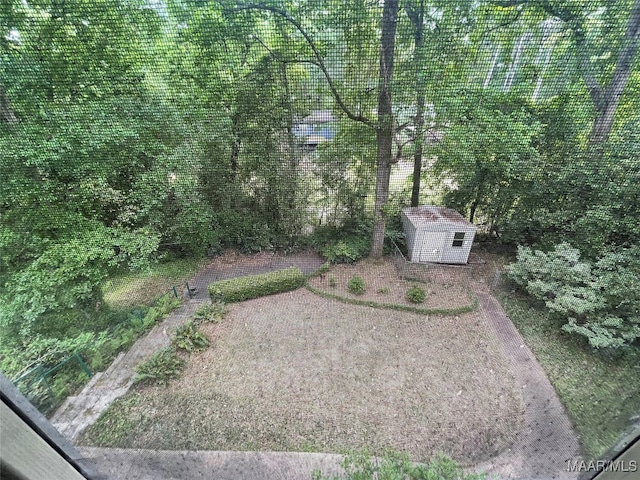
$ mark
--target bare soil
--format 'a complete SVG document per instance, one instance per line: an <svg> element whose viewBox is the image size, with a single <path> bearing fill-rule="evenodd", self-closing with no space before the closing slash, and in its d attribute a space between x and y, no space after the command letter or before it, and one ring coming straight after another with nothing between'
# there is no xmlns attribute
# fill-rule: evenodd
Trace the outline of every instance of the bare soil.
<svg viewBox="0 0 640 480"><path fill-rule="evenodd" d="M465 267L397 263L399 273L433 286L433 297L451 298L446 291L456 287L479 298L479 311L458 316L441 317L363 307L328 300L302 290L233 305L223 324L203 326L212 346L206 352L189 357L185 375L167 387L136 387L119 400L85 433L82 444L131 448L201 450L250 450L267 452L274 450L336 452L364 448L379 452L386 448L409 451L415 461L425 460L441 450L466 464L506 479L576 479L576 475L566 471L567 461L580 458L580 447L574 430L554 390L539 363L491 293L502 281L506 257L476 247ZM266 253L253 256L231 254L216 258L189 282L199 287L195 302L208 300L205 286L213 280L295 266L310 274L323 263L312 251L287 257ZM369 293L389 296L385 303L400 302L405 284L399 281L386 264L363 264L336 268L330 273L343 279L359 269L368 279ZM326 275L314 282L329 281ZM386 295L377 291L389 287Z"/></svg>
<svg viewBox="0 0 640 480"><path fill-rule="evenodd" d="M369 308L324 299L304 290L234 304L223 324L203 326L203 330L210 339L213 347L189 358L185 375L167 387L140 387L118 402L117 415L105 415L95 427L109 430L123 424L134 427L107 446L135 448L204 450L273 450L339 452L366 447L380 453L388 448L407 451L415 461L426 460L441 451L468 465L488 458L510 446L523 423L523 399L507 362L480 312L453 317L438 317Z"/></svg>
<svg viewBox="0 0 640 480"><path fill-rule="evenodd" d="M473 296L469 290L467 281L458 281L454 279L445 283L438 278L425 275L419 282L401 279L398 274L398 270L391 259L387 257L381 260L363 260L352 265L335 265L326 273L308 280L311 286L344 297L384 303L439 309L451 309L472 304ZM414 285L418 285L426 291L425 302L416 304L407 299L407 290ZM355 294L350 292L348 288L349 281L355 276L359 276L366 280L366 291L362 294Z"/></svg>

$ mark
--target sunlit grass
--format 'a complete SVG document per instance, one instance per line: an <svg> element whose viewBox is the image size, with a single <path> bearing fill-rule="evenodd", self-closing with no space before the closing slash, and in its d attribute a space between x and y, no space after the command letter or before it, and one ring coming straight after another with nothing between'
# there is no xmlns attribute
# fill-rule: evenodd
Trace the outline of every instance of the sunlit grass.
<svg viewBox="0 0 640 480"><path fill-rule="evenodd" d="M129 273L117 275L106 280L102 287L104 299L108 306L115 309L141 305L147 305L163 294L171 291L175 285L179 295L186 281L197 272L200 263L199 259L182 259L164 263L157 264L142 272Z"/></svg>
<svg viewBox="0 0 640 480"><path fill-rule="evenodd" d="M550 318L544 309L535 307L524 297L503 294L499 298L509 316L522 334L544 368L573 421L588 459L595 459L607 451L624 432L631 417L640 413L640 354L638 350L612 355L592 351L581 340L562 331L560 323Z"/></svg>

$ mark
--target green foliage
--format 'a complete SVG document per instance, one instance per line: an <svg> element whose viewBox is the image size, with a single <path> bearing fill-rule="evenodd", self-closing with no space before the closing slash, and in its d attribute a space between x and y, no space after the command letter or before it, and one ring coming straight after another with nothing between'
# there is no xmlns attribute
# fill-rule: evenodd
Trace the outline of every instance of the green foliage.
<svg viewBox="0 0 640 480"><path fill-rule="evenodd" d="M366 286L364 278L360 276L353 276L348 283L348 290L352 293L358 295L363 294L366 290Z"/></svg>
<svg viewBox="0 0 640 480"><path fill-rule="evenodd" d="M314 232L310 241L311 245L318 250L323 257L330 263L353 263L362 258L367 256L370 250L371 242L371 229L369 223L358 223L354 224L348 224L342 227L328 226L318 227Z"/></svg>
<svg viewBox="0 0 640 480"><path fill-rule="evenodd" d="M330 244L323 247L319 252L331 263L353 263L367 255L370 247L370 242L368 239L360 237L352 237L344 240L340 240L335 243Z"/></svg>
<svg viewBox="0 0 640 480"><path fill-rule="evenodd" d="M234 302L238 302L250 299L297 289L305 284L305 278L302 272L297 268L289 268L258 275L254 275L215 282L209 285L208 289L212 300L229 303Z"/></svg>
<svg viewBox="0 0 640 480"><path fill-rule="evenodd" d="M390 291L391 290L387 287L382 287L377 290L378 295L379 294L388 294Z"/></svg>
<svg viewBox="0 0 640 480"><path fill-rule="evenodd" d="M177 356L176 352L171 348L167 347L157 351L150 357L135 367L136 375L134 378L134 383L148 383L160 385L167 385L169 380L179 377L185 365L184 360Z"/></svg>
<svg viewBox="0 0 640 480"><path fill-rule="evenodd" d="M382 458L375 458L367 451L348 454L341 464L346 476L338 476L330 477L322 475L321 471L315 469L312 479L317 480L337 480L341 479L352 480L484 480L488 478L484 473L466 474L460 465L450 458L444 455L440 455L433 459L427 465L416 465L411 462L407 454L395 452L387 452Z"/></svg>
<svg viewBox="0 0 640 480"><path fill-rule="evenodd" d="M194 316L194 321L197 323L217 323L221 321L226 315L228 311L226 304L220 301L216 301L211 304L202 305L195 311Z"/></svg>
<svg viewBox="0 0 640 480"><path fill-rule="evenodd" d="M328 282L330 287L335 288L337 285L337 281L335 277L336 276L330 275Z"/></svg>
<svg viewBox="0 0 640 480"><path fill-rule="evenodd" d="M172 342L175 348L187 351L188 352L197 352L206 349L209 345L209 341L205 335L198 330L198 326L195 322L191 321L177 327Z"/></svg>
<svg viewBox="0 0 640 480"><path fill-rule="evenodd" d="M638 248L628 249L607 253L594 263L580 261L580 251L563 242L550 252L535 251L521 246L518 250L518 261L509 267L509 276L536 299L544 301L552 314L566 322L562 327L564 331L581 335L587 338L590 345L596 348L610 347L615 348L633 344L640 336L640 295L637 290L640 285L640 262L638 258Z"/></svg>
<svg viewBox="0 0 640 480"><path fill-rule="evenodd" d="M444 141L438 150L438 159L434 166L435 173L441 177L455 180L457 188L449 188L444 197L444 203L460 211L469 213L468 217L473 221L478 217L490 225L500 221L515 205L520 195L528 186L528 171L536 165L539 155L534 143L541 130L541 125L533 115L531 106L518 97L497 94L482 90L468 92L463 96L452 98L446 108L450 117L455 120L447 131Z"/></svg>
<svg viewBox="0 0 640 480"><path fill-rule="evenodd" d="M407 300L413 303L423 303L426 297L426 290L422 287L417 285L413 285L407 290L406 295Z"/></svg>

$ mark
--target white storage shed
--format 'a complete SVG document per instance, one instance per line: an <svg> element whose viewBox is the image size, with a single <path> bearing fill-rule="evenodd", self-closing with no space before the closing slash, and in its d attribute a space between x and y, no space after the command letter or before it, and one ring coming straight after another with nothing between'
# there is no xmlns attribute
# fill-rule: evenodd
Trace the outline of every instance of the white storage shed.
<svg viewBox="0 0 640 480"><path fill-rule="evenodd" d="M458 212L449 208L434 206L417 206L403 209L401 214L403 226L407 241L409 258L410 262L426 262L460 264L466 264L476 232L477 226L467 220Z"/></svg>

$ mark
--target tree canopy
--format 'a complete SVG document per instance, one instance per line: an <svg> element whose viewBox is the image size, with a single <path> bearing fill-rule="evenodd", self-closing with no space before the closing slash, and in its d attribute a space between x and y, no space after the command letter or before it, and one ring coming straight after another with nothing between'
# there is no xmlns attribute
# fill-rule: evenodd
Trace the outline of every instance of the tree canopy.
<svg viewBox="0 0 640 480"><path fill-rule="evenodd" d="M371 256L380 257L398 206L436 201L456 208L507 245L523 244L547 250L567 241L594 265L637 248L639 228L638 47L640 36L640 0L590 1L487 0L474 3L417 0L277 1L194 0L8 1L0 5L0 321L3 342L19 343L32 334L48 334L48 324L73 324L101 306L100 281L117 270L139 269L160 258L210 255L229 247L253 251L315 244L309 234L331 227L336 235L368 235ZM410 185L390 181L404 163L413 165Z"/></svg>

